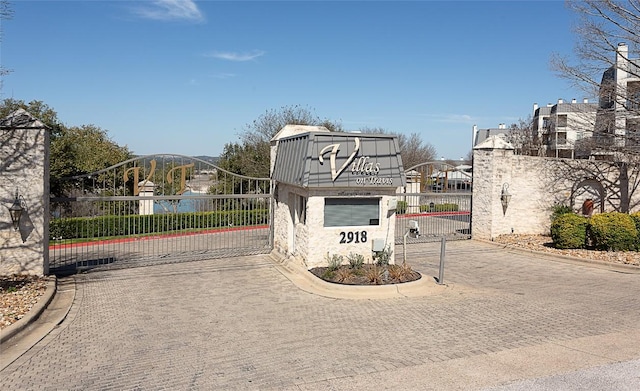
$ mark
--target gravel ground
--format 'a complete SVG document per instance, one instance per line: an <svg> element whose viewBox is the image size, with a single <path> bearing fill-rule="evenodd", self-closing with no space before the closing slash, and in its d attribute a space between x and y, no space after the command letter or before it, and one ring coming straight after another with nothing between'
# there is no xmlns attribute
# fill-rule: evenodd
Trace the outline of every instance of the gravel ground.
<svg viewBox="0 0 640 391"><path fill-rule="evenodd" d="M29 312L38 301L45 294L47 283L47 279L42 277L30 276L0 276L0 330L14 323L22 318L25 314Z"/></svg>
<svg viewBox="0 0 640 391"><path fill-rule="evenodd" d="M539 235L523 235L513 234L511 235L502 235L494 239L494 242L511 246L512 247L561 255L588 260L595 260L607 262L631 265L640 266L640 252L612 252L581 249L571 249L563 250L553 248L551 237Z"/></svg>

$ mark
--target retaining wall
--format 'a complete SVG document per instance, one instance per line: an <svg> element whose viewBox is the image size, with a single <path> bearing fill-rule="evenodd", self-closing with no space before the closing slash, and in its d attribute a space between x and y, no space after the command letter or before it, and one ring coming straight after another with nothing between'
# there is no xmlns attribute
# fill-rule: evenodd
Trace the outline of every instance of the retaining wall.
<svg viewBox="0 0 640 391"><path fill-rule="evenodd" d="M612 211L633 212L640 209L640 190L635 190L640 181L638 165L631 162L627 164L604 161L561 159L515 155L513 149L507 148L475 148L473 154L472 238L489 240L503 234L549 234L551 214L555 205L569 205L580 214L584 200L593 199L595 206L595 213ZM501 199L503 188L510 194L509 203L504 211Z"/></svg>

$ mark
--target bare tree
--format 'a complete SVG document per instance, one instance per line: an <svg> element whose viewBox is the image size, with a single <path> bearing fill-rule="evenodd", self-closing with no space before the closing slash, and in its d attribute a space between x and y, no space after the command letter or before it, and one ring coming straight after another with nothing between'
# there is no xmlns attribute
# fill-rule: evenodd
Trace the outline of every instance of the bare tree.
<svg viewBox="0 0 640 391"><path fill-rule="evenodd" d="M566 2L569 8L578 18L575 29L577 44L575 48L576 59L572 62L568 58L556 54L552 58L552 66L560 76L568 80L591 96L599 96L599 105L594 132L594 136L600 146L609 150L631 152L639 146L640 122L630 123L621 119L640 115L640 79L640 65L638 59L632 59L629 53L640 53L640 1L636 0L621 1L615 0L580 0Z"/></svg>
<svg viewBox="0 0 640 391"><path fill-rule="evenodd" d="M537 156L541 148L541 139L534 137L533 120L530 115L527 119L519 119L517 123L514 123L509 126L508 131L505 135L505 140L513 145L516 154L521 155Z"/></svg>
<svg viewBox="0 0 640 391"><path fill-rule="evenodd" d="M547 186L552 189L563 189L563 191L555 191L552 196L556 204L567 204L567 195L572 196L569 204L575 208L581 206L581 198L590 198L604 209L611 209L626 213L639 207L640 200L632 196L640 186L640 162L637 158L631 161L605 162L580 159L573 159L541 160L540 169L544 174ZM601 191L592 191L601 187ZM572 189L569 194L565 189Z"/></svg>
<svg viewBox="0 0 640 391"><path fill-rule="evenodd" d="M267 111L249 124L245 125L240 135L241 143L227 143L217 164L223 169L236 174L257 178L268 178L270 165L270 140L287 124L302 125L323 126L332 131L342 131L342 126L340 122L318 117L310 108L298 105L282 107L278 110L274 109ZM212 188L211 192L231 191L237 192L240 187L249 188L245 183L237 182L232 185L223 180L218 185Z"/></svg>
<svg viewBox="0 0 640 391"><path fill-rule="evenodd" d="M473 160L473 151L472 149L468 151L464 159L467 164L471 164Z"/></svg>
<svg viewBox="0 0 640 391"><path fill-rule="evenodd" d="M435 147L429 143L424 143L422 139L418 133L412 133L408 135L401 133L387 131L386 129L377 127L375 128L370 128L366 127L358 130L364 133L393 134L397 136L400 151L404 167L409 168L419 164L432 161L436 159L437 153Z"/></svg>
<svg viewBox="0 0 640 391"><path fill-rule="evenodd" d="M640 2L636 0L621 1L613 0L571 0L566 2L568 7L577 16L578 20L574 30L578 40L575 48L576 62L572 63L565 57L556 54L552 59L552 65L558 72L560 76L566 78L585 91L596 97L601 85L601 79L605 70L616 66L616 59L610 55L616 52L619 44L624 42L630 45L633 50L637 50L640 45Z"/></svg>
<svg viewBox="0 0 640 391"><path fill-rule="evenodd" d="M244 144L254 145L260 143L269 142L284 126L289 124L298 125L324 126L331 131L342 131L342 126L340 122L327 119L323 119L314 114L313 110L307 107L296 105L291 106L284 106L277 110L275 109L268 110L252 122L244 126L240 136Z"/></svg>
<svg viewBox="0 0 640 391"><path fill-rule="evenodd" d="M608 160L611 167L619 171L616 192L619 196L619 210L625 212L630 210L633 192L637 189L637 164L640 153L640 92L640 60L631 58L630 53L639 53L640 45L640 0L621 1L617 0L582 0L567 2L568 7L577 17L575 31L577 40L575 61L556 54L552 59L552 65L559 75L581 88L591 96L599 96L599 100L592 140L582 141L577 148L585 150L592 159ZM598 173L588 173L592 176Z"/></svg>

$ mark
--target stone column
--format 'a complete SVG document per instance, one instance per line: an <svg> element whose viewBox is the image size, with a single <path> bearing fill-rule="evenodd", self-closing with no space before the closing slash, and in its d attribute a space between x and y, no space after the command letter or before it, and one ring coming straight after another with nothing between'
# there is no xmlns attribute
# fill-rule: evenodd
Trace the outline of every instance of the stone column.
<svg viewBox="0 0 640 391"><path fill-rule="evenodd" d="M408 195L402 197L403 201L407 202L407 208L406 213L420 213L420 196L417 194L420 193L421 185L421 174L417 171L413 170L406 173L406 180L407 180L405 193L410 194L415 194L417 195Z"/></svg>
<svg viewBox="0 0 640 391"><path fill-rule="evenodd" d="M493 135L473 149L473 182L472 205L472 238L490 240L496 236L511 232L510 218L513 214L513 208L511 204L504 212L501 197L503 186L507 183L507 189L511 194L510 203L516 195L512 193L514 186L511 186L511 179L512 159L514 155L512 145Z"/></svg>
<svg viewBox="0 0 640 391"><path fill-rule="evenodd" d="M5 275L17 274L46 275L49 271L49 180L49 131L43 123L24 110L19 109L0 121L0 274ZM13 227L9 210L16 197L16 190L21 205L24 209L16 231Z"/></svg>
<svg viewBox="0 0 640 391"><path fill-rule="evenodd" d="M150 181L143 181L138 184L139 192L138 197L150 197L154 195L155 184ZM141 199L139 202L139 215L154 215L154 201L151 199Z"/></svg>

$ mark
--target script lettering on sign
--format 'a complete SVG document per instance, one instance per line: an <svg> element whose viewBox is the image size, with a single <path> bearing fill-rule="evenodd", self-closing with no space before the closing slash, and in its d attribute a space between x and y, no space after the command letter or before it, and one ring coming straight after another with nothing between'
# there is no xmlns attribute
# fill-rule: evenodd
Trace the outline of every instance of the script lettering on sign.
<svg viewBox="0 0 640 391"><path fill-rule="evenodd" d="M140 191L139 181L139 177L140 167L136 166L125 170L124 175L124 184L126 185L129 179L129 173L132 172L134 173L133 192L135 196L139 195ZM144 187L152 178L155 171L156 165L156 161L151 159L150 164L150 169L149 173L147 177L143 182L141 187Z"/></svg>
<svg viewBox="0 0 640 391"><path fill-rule="evenodd" d="M347 167L354 159L358 152L360 148L360 140L357 136L355 139L355 147L353 151L349 157L340 168L339 170L336 170L336 158L341 144L332 144L327 146L321 150L318 158L320 163L320 164L324 164L324 155L328 152L330 152L330 165L332 178L333 182Z"/></svg>
<svg viewBox="0 0 640 391"><path fill-rule="evenodd" d="M380 163L375 163L371 161L369 156L362 156L356 161L352 164L351 172L355 174L368 175L377 175L380 170Z"/></svg>
<svg viewBox="0 0 640 391"><path fill-rule="evenodd" d="M140 192L140 187L144 187L152 179L155 172L157 163L155 159L150 161L149 173L143 182L141 184L139 179L141 166L132 167L124 171L123 177L125 186L129 179L129 174L133 171L133 193L136 197ZM192 168L196 165L192 163L184 165L172 167L167 173L166 178L168 184L174 184L174 172L179 171L180 188L176 192L177 196L183 194L186 190L186 180L188 169Z"/></svg>
<svg viewBox="0 0 640 391"><path fill-rule="evenodd" d="M365 155L357 156L361 151L361 141L359 137L355 137L354 140L355 145L353 150L344 162L338 169L336 160L337 160L341 145L340 143L331 144L324 147L320 152L318 158L320 164L324 164L326 154L329 154L330 168L332 181L334 181L350 166L350 172L355 178L355 184L365 186L393 186L393 177L384 178L378 177L381 170L381 164L370 156Z"/></svg>
<svg viewBox="0 0 640 391"><path fill-rule="evenodd" d="M176 170L180 170L180 190L176 192L177 196L183 194L186 190L186 182L187 170L195 166L194 162L189 164L175 167L168 171L166 178L168 184L172 184L174 180L173 178L173 174Z"/></svg>

